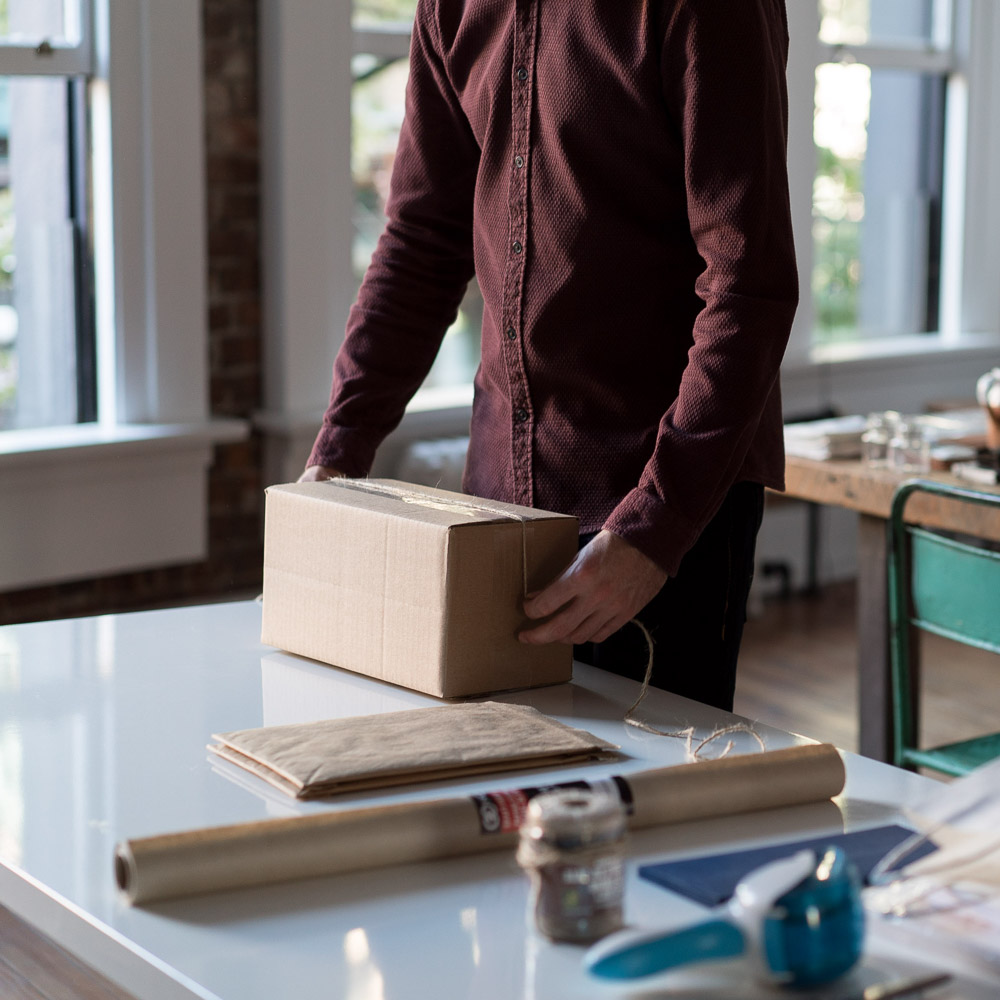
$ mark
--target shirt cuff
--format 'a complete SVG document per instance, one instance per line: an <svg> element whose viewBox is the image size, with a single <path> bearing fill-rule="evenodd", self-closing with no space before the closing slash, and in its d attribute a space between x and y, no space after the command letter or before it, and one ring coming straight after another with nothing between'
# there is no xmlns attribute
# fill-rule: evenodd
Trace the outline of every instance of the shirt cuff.
<svg viewBox="0 0 1000 1000"><path fill-rule="evenodd" d="M683 556L697 540L701 528L690 524L675 510L658 497L637 488L631 491L614 510L602 527L621 537L655 562L671 577L676 576Z"/></svg>
<svg viewBox="0 0 1000 1000"><path fill-rule="evenodd" d="M366 477L373 462L376 448L367 435L341 427L324 424L318 434L307 462L307 467L317 465L333 468L351 478Z"/></svg>

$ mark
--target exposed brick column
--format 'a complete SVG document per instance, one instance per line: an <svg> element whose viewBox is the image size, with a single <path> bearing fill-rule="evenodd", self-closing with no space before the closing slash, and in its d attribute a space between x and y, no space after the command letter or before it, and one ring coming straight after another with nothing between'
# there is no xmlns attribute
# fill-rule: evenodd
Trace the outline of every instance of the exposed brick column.
<svg viewBox="0 0 1000 1000"><path fill-rule="evenodd" d="M262 404L260 274L260 212L257 53L257 0L204 0L204 41L208 248L208 280L211 413L220 416L250 418ZM218 447L210 481L210 589L214 592L259 585L261 568L260 523L262 508L261 442L255 435L248 442Z"/></svg>

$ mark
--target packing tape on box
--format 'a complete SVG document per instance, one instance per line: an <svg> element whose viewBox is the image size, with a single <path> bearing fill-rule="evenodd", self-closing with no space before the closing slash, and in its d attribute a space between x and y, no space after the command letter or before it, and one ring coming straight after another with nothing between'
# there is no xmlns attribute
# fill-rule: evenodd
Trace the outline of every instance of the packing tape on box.
<svg viewBox="0 0 1000 1000"><path fill-rule="evenodd" d="M528 596L528 570L527 539L524 516L483 499L463 496L461 500L431 496L416 486L399 486L385 482L374 483L366 479L333 478L325 481L340 487L376 495L391 497L405 503L413 504L470 517L485 515L521 523L522 563L522 596Z"/></svg>
<svg viewBox="0 0 1000 1000"><path fill-rule="evenodd" d="M351 489L360 492L397 499L403 502L471 517L484 515L524 523L524 517L497 504L463 494L460 499L453 499L432 495L416 485L407 484L402 486L383 481L374 482L367 479L338 478L322 480L339 488Z"/></svg>
<svg viewBox="0 0 1000 1000"><path fill-rule="evenodd" d="M527 801L541 789L527 788L471 796L352 809L189 831L123 841L115 848L116 883L130 902L139 904L203 893L345 873L404 863L436 860L500 849L514 850ZM582 788L604 786L619 794L629 809L629 826L636 829L822 801L841 793L845 779L843 760L831 744L815 744L672 766L594 781L569 782L555 787Z"/></svg>

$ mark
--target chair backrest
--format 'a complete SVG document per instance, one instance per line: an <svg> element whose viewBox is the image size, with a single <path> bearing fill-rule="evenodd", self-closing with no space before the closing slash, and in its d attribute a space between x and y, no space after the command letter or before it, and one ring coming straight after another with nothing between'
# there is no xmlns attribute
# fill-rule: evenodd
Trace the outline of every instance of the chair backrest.
<svg viewBox="0 0 1000 1000"><path fill-rule="evenodd" d="M917 686L911 674L910 631L913 626L968 645L1000 653L1000 551L973 540L967 541L904 522L904 507L914 493L927 493L959 502L1000 508L1000 495L926 480L911 480L898 487L891 506L888 571L894 731L894 762L906 766L926 766L954 775L966 773L973 767L998 755L1000 734L989 734L970 741L922 749L917 738Z"/></svg>
<svg viewBox="0 0 1000 1000"><path fill-rule="evenodd" d="M972 490L931 481L914 480L901 485L894 496L891 514L890 594L894 609L893 621L899 625L907 621L919 627L961 642L1000 653L1000 551L967 543L942 534L906 523L903 519L905 503L914 492L924 492L976 504L1000 507L1000 495Z"/></svg>
<svg viewBox="0 0 1000 1000"><path fill-rule="evenodd" d="M958 641L1000 653L1000 553L970 545L918 528L909 528L912 607L911 622L920 627Z"/></svg>

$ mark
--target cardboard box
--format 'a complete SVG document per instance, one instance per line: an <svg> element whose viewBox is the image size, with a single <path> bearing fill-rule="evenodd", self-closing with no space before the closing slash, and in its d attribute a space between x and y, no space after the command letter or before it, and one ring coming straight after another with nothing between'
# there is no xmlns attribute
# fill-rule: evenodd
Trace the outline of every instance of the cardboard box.
<svg viewBox="0 0 1000 1000"><path fill-rule="evenodd" d="M532 646L519 643L515 634L528 623L521 609L525 587L539 590L571 562L579 544L576 518L388 480L333 480L270 487L266 500L262 642L279 648L436 696L450 698L564 682L571 678L572 648L564 644Z"/></svg>

